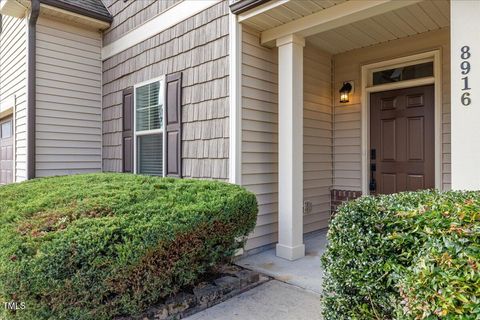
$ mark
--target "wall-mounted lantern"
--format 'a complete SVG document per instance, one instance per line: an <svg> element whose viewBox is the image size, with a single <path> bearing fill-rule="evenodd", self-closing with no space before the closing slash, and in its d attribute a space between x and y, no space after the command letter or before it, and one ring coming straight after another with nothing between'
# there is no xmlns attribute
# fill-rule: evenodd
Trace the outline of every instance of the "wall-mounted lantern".
<svg viewBox="0 0 480 320"><path fill-rule="evenodd" d="M340 103L348 103L350 100L350 93L354 92L353 91L353 81L345 81L347 82L343 82L343 84L340 90L339 89L340 97Z"/></svg>

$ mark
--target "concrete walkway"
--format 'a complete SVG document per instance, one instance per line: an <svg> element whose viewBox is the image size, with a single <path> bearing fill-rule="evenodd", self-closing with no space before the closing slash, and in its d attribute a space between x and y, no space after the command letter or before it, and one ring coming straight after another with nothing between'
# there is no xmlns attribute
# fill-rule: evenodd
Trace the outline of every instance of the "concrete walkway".
<svg viewBox="0 0 480 320"><path fill-rule="evenodd" d="M186 318L188 320L320 320L321 316L320 303L318 294L275 280L271 280L242 294L235 297L201 312Z"/></svg>
<svg viewBox="0 0 480 320"><path fill-rule="evenodd" d="M268 250L255 255L240 259L236 264L241 266L267 275L284 282L318 293L322 293L323 270L321 267L320 257L325 251L327 242L326 237L327 230L322 230L312 235L310 235L305 239L306 255L304 258L294 261L290 261L280 258L275 255L275 249Z"/></svg>
<svg viewBox="0 0 480 320"><path fill-rule="evenodd" d="M296 320L321 320L320 295L322 288L323 271L320 265L320 257L326 249L326 230L315 233L305 239L306 251L306 256L296 261L289 261L276 257L274 249L240 259L235 264L276 278L233 298L187 318L189 320Z"/></svg>

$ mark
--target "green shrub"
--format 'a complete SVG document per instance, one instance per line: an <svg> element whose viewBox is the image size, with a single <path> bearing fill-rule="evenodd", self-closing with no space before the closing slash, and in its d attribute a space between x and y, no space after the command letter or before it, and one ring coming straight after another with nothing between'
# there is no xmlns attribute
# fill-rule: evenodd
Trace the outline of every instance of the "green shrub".
<svg viewBox="0 0 480 320"><path fill-rule="evenodd" d="M324 280L323 311L325 319L480 319L480 192L450 192L420 191L373 197L363 197L343 205L332 221L328 235L328 248L321 260L327 272Z"/></svg>
<svg viewBox="0 0 480 320"><path fill-rule="evenodd" d="M230 258L243 244L245 237L255 226L257 210L256 198L253 194L238 186L220 182L172 179L123 174L89 174L41 179L0 187L0 302L15 301L25 303L25 309L12 312L0 309L0 319L111 319L115 316L133 314L193 283L208 270Z"/></svg>

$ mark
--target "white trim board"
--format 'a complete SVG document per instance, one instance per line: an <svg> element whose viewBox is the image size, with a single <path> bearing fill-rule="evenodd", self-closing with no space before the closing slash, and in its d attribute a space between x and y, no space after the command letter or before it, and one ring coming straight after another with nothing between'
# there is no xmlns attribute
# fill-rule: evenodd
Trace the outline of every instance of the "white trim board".
<svg viewBox="0 0 480 320"><path fill-rule="evenodd" d="M362 66L361 71L362 78L361 93L361 149L362 176L361 186L363 195L369 194L369 165L370 161L369 157L370 143L370 93L418 86L430 84L434 84L434 117L435 121L434 128L435 146L434 150L435 166L435 189L442 190L442 148L441 144L442 140L441 134L442 118L442 62L440 49L428 52L422 53L389 60L383 61ZM430 77L392 83L375 86L371 85L373 72L380 69L393 68L405 65L410 65L424 62L427 61L434 61L434 76Z"/></svg>
<svg viewBox="0 0 480 320"><path fill-rule="evenodd" d="M242 105L241 80L242 34L242 25L237 22L237 17L235 14L229 13L229 37L230 49L229 56L230 62L229 66L230 70L229 84L230 88L229 102L230 106L229 117L230 124L229 153L229 182L241 185L241 154L242 132L242 125L241 121L242 117Z"/></svg>
<svg viewBox="0 0 480 320"><path fill-rule="evenodd" d="M12 123L13 129L12 127L13 133L13 178L12 182L17 182L17 171L16 173L17 165L17 148L16 150L17 144L17 132L16 127L17 123L16 116L17 118L16 111L16 98L15 96L15 101L13 107Z"/></svg>
<svg viewBox="0 0 480 320"><path fill-rule="evenodd" d="M450 2L451 21L450 38L450 54L451 76L450 82L451 100L451 122L450 126L451 138L450 144L451 148L451 189L456 190L480 190L480 134L479 130L480 108L480 72L478 55L480 51L480 34L478 30L480 26L479 14L480 10L480 1L462 1L456 0ZM467 72L462 72L461 64L471 64L471 70ZM471 99L468 103L464 100L467 96ZM469 82L469 86L465 86Z"/></svg>
<svg viewBox="0 0 480 320"><path fill-rule="evenodd" d="M102 48L102 60L105 60L141 42L148 39L190 17L220 2L220 0L213 0L193 1L183 1L127 33L120 38Z"/></svg>

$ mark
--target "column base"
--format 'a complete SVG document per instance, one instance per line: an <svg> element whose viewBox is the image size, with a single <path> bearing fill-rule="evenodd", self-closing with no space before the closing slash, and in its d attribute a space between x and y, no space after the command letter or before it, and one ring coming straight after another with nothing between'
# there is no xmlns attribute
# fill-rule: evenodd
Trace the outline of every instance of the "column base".
<svg viewBox="0 0 480 320"><path fill-rule="evenodd" d="M288 246L280 244L276 244L276 256L291 261L299 259L305 256L305 245L303 244L293 247Z"/></svg>

